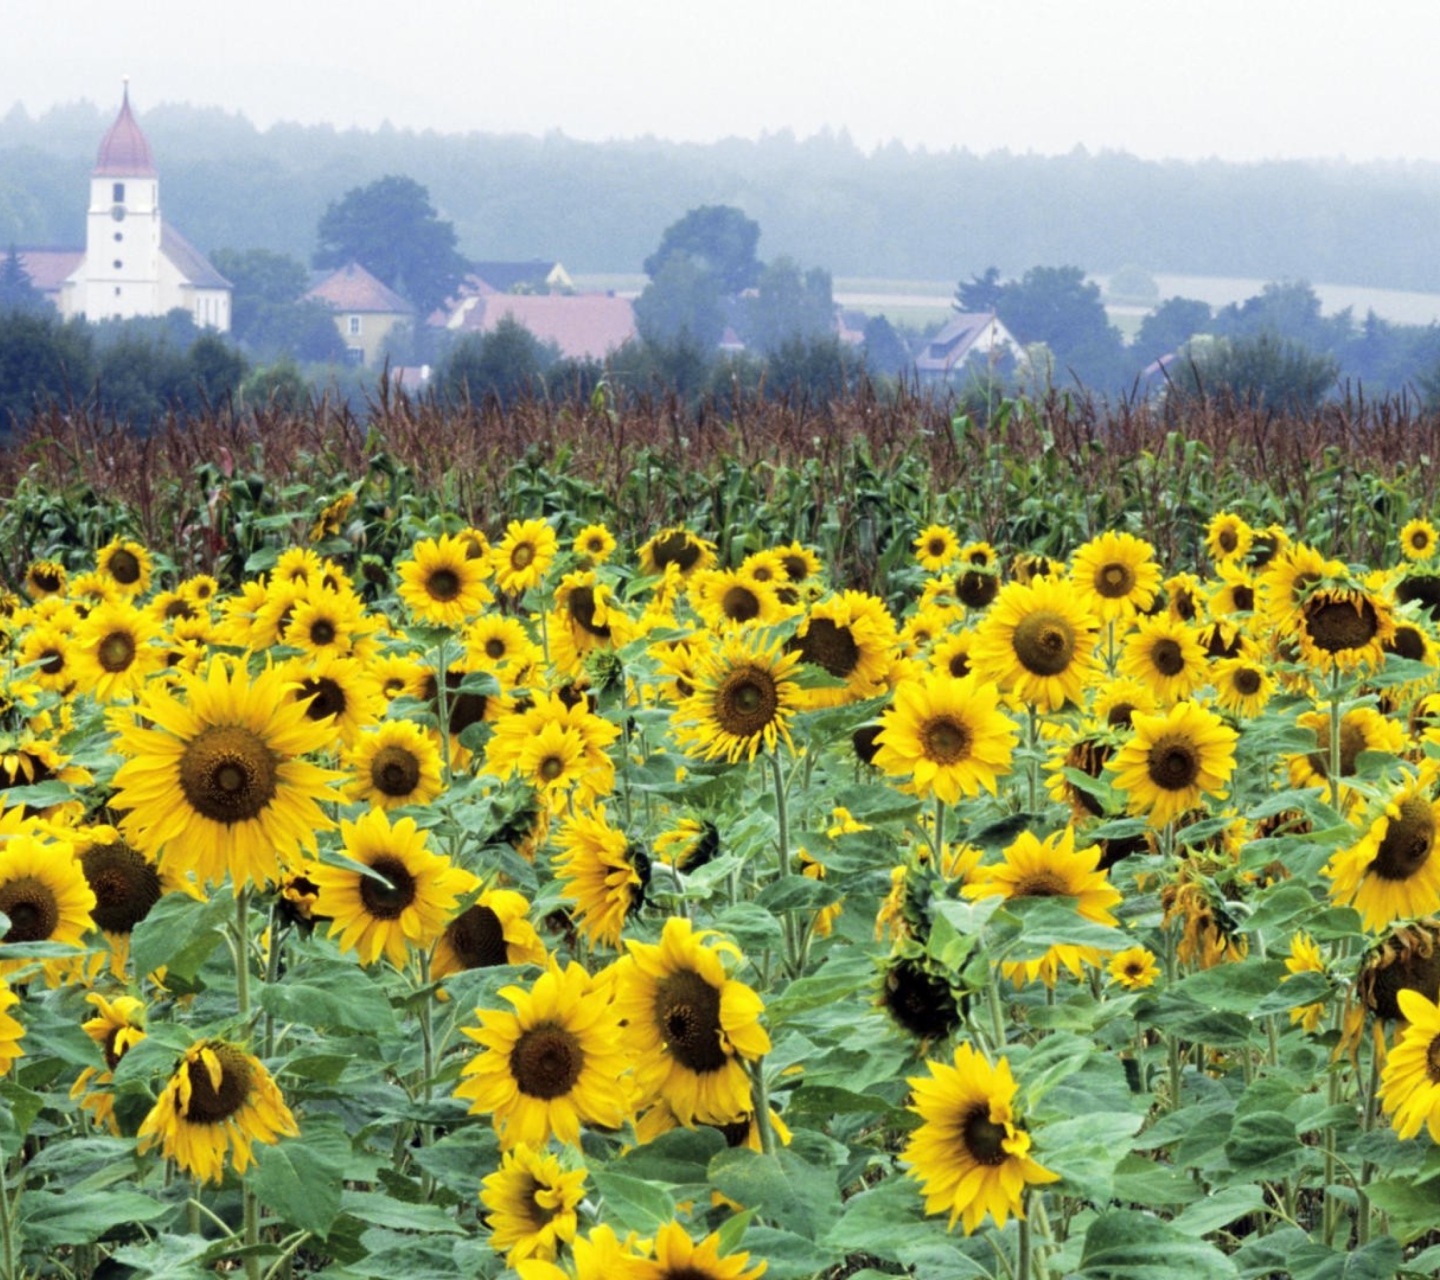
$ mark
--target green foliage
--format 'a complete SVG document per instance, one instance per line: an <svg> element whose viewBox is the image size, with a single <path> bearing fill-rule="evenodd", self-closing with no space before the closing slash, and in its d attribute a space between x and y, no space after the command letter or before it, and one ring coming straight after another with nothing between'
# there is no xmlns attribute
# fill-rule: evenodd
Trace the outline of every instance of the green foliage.
<svg viewBox="0 0 1440 1280"><path fill-rule="evenodd" d="M1222 338L1190 342L1169 370L1171 392L1181 398L1226 398L1242 406L1263 408L1272 414L1313 415L1335 386L1339 363L1332 357L1315 352L1297 341L1269 331L1252 337Z"/></svg>
<svg viewBox="0 0 1440 1280"><path fill-rule="evenodd" d="M725 327L725 317L721 303L722 285L718 276L700 260L682 252L670 252L659 262L650 282L634 303L637 330L645 343L663 351L691 347L707 358L719 344Z"/></svg>
<svg viewBox="0 0 1440 1280"><path fill-rule="evenodd" d="M468 334L455 345L437 368L434 375L437 393L450 404L470 402L478 404L492 398L502 406L510 406L523 397L544 395L546 371L558 358L558 350L543 344L517 320L507 315L489 332L482 335Z"/></svg>
<svg viewBox="0 0 1440 1280"><path fill-rule="evenodd" d="M722 294L736 295L756 283L762 271L755 254L761 231L758 223L733 206L706 205L691 209L682 218L665 229L658 248L645 260L644 271L654 280L658 279L669 258L678 254L690 259L698 269L714 278Z"/></svg>

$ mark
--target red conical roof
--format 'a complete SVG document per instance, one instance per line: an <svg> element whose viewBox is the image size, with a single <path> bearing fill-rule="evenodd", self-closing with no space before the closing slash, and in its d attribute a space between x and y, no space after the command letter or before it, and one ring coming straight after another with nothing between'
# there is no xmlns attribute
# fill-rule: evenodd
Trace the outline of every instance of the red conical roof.
<svg viewBox="0 0 1440 1280"><path fill-rule="evenodd" d="M103 177L157 177L150 147L130 109L127 83L119 115L101 143L92 176Z"/></svg>

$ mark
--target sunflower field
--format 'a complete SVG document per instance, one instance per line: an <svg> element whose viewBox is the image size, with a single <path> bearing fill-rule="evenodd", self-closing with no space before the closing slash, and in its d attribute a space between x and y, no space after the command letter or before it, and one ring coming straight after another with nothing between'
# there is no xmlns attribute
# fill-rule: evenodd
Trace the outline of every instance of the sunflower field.
<svg viewBox="0 0 1440 1280"><path fill-rule="evenodd" d="M1434 1276L1440 1268L1440 572L1430 457L1440 422L1341 412L1307 422L1207 411L1185 423L1136 407L1104 420L1068 401L1006 404L986 423L902 399L684 423L664 402L620 405L603 388L576 403L454 414L383 398L365 425L320 405L303 417L171 423L145 439L53 413L0 456L0 651L0 1277L514 1277L524 1280L815 1280Z"/></svg>

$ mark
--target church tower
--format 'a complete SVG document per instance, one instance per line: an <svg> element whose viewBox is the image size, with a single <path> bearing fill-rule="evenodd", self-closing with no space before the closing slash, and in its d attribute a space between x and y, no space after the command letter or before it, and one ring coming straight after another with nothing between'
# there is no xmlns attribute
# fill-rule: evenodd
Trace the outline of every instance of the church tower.
<svg viewBox="0 0 1440 1280"><path fill-rule="evenodd" d="M91 177L84 272L77 309L92 321L164 314L161 302L161 258L162 228L158 190L159 182L150 147L130 108L127 78L120 113L102 141Z"/></svg>

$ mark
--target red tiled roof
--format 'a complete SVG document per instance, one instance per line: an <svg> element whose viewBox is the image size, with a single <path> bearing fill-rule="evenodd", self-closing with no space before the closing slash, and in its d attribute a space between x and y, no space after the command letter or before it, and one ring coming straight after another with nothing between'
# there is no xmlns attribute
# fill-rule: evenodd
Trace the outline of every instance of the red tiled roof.
<svg viewBox="0 0 1440 1280"><path fill-rule="evenodd" d="M65 280L85 258L85 250L53 249L17 249L17 255L22 267L35 288L48 293L58 293Z"/></svg>
<svg viewBox="0 0 1440 1280"><path fill-rule="evenodd" d="M413 314L413 306L354 261L337 269L307 292L302 300L318 300L341 312Z"/></svg>
<svg viewBox="0 0 1440 1280"><path fill-rule="evenodd" d="M101 143L93 175L107 177L152 177L157 176L150 147L131 111L127 85L119 114Z"/></svg>
<svg viewBox="0 0 1440 1280"><path fill-rule="evenodd" d="M600 293L568 295L494 295L479 297L466 311L458 328L462 331L491 332L507 314L542 341L555 343L566 358L601 358L637 335L633 307L630 300Z"/></svg>

